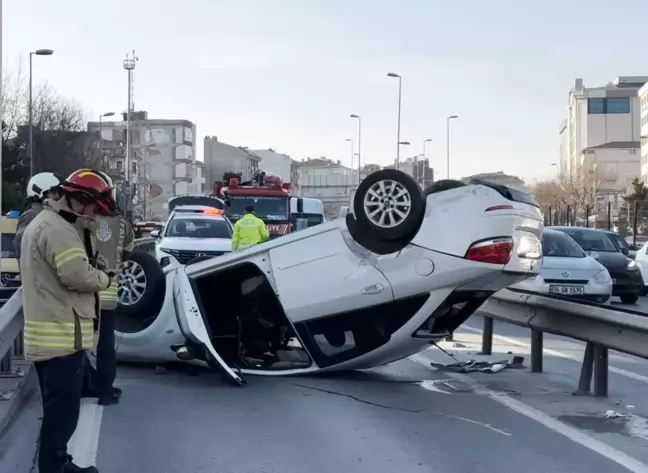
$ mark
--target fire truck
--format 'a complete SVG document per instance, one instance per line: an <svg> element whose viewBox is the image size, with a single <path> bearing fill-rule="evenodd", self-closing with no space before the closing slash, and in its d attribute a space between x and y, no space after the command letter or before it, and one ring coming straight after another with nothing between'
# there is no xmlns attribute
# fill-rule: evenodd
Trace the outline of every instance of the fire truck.
<svg viewBox="0 0 648 473"><path fill-rule="evenodd" d="M234 223L244 215L246 206L254 206L255 214L264 221L272 239L292 232L290 216L290 183L283 183L282 177L261 171L255 171L251 180L246 182L242 182L242 173L225 172L222 181L214 182L212 196L223 199L227 203L225 211L226 216Z"/></svg>

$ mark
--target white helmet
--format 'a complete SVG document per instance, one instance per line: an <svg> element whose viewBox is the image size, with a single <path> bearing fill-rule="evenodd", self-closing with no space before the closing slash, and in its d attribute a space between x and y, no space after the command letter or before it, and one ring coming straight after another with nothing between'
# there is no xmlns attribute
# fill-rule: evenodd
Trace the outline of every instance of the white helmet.
<svg viewBox="0 0 648 473"><path fill-rule="evenodd" d="M58 176L50 172L45 172L34 175L28 182L26 192L28 197L36 197L43 199L46 192L54 189L60 186L61 180Z"/></svg>

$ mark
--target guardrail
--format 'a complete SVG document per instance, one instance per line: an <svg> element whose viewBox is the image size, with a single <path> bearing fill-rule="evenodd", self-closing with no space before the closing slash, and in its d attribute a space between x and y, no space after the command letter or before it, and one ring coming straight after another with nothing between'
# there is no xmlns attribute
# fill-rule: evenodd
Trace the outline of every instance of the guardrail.
<svg viewBox="0 0 648 473"><path fill-rule="evenodd" d="M0 287L0 377L12 376L13 372L12 361L23 357L24 353L22 330L23 326L22 303L22 288L8 288ZM148 253L153 253L157 239L150 237L135 240L135 246L136 250Z"/></svg>
<svg viewBox="0 0 648 473"><path fill-rule="evenodd" d="M608 354L609 349L648 359L648 317L643 313L624 308L581 301L577 301L525 291L505 289L495 294L484 303L478 311L485 317L482 338L482 354L491 355L494 324L495 319L531 329L531 372L543 372L543 332L587 342L583 359L578 387L574 395L590 394L594 376L594 395L606 397L608 393L608 375L609 371Z"/></svg>

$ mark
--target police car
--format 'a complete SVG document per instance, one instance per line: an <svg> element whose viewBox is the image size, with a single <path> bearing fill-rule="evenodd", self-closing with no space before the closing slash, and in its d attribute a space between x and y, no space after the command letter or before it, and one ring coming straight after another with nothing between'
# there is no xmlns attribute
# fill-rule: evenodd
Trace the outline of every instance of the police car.
<svg viewBox="0 0 648 473"><path fill-rule="evenodd" d="M156 258L162 267L188 264L194 261L222 255L231 251L233 228L232 224L224 214L224 204L222 200L209 197L197 196L182 196L169 200L169 207L171 213L167 222L162 230L152 231L150 236L160 238L156 248Z"/></svg>

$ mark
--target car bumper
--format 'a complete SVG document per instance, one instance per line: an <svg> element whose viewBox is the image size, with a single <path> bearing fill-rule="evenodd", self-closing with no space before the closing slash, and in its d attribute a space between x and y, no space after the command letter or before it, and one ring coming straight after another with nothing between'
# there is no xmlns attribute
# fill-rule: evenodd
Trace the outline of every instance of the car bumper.
<svg viewBox="0 0 648 473"><path fill-rule="evenodd" d="M574 284L574 286L579 286L583 287L583 294L578 294L564 295L564 297L571 299L593 302L604 304L608 302L613 294L613 285L610 283L604 284L596 283L591 281L585 285ZM511 289L519 289L536 292L541 294L554 295L558 295L550 293L550 284L536 280L527 280L512 286ZM569 282L565 282L559 285L569 286Z"/></svg>
<svg viewBox="0 0 648 473"><path fill-rule="evenodd" d="M616 273L610 275L614 281L613 288L613 296L629 295L638 293L642 290L644 283L641 275L641 271L636 271L633 273L624 273L622 274Z"/></svg>

